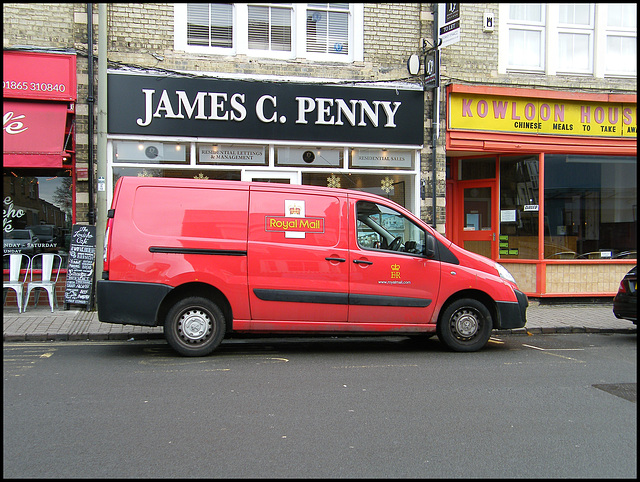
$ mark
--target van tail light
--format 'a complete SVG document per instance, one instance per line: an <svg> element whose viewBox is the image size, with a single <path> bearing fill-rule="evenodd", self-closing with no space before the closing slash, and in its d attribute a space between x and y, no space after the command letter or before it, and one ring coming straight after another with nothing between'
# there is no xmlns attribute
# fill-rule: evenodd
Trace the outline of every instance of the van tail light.
<svg viewBox="0 0 640 482"><path fill-rule="evenodd" d="M104 238L103 255L103 277L108 277L109 265L109 253L110 235L112 230L114 210L109 210L105 234Z"/></svg>

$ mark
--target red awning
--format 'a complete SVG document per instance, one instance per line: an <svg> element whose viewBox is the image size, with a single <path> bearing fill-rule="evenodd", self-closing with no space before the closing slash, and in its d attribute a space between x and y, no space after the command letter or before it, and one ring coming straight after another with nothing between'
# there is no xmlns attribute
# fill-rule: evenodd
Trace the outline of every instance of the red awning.
<svg viewBox="0 0 640 482"><path fill-rule="evenodd" d="M12 101L3 101L4 112L3 119L3 167L63 167L63 157L70 156L64 151L65 131L67 115L67 103Z"/></svg>

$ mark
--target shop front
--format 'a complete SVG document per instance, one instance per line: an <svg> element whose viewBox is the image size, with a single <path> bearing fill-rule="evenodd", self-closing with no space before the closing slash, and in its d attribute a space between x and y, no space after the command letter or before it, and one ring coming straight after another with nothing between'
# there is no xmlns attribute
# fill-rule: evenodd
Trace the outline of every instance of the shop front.
<svg viewBox="0 0 640 482"><path fill-rule="evenodd" d="M3 51L3 254L22 253L32 257L38 253L51 252L61 254L65 262L69 247L69 239L75 211L75 149L76 61L75 55L35 52ZM8 271L8 261L6 255L3 259L3 270Z"/></svg>
<svg viewBox="0 0 640 482"><path fill-rule="evenodd" d="M108 75L108 161L106 188L109 205L115 182L122 176L180 177L275 182L367 190L392 199L415 213L419 213L420 199L419 179L420 155L424 135L423 90L409 84L385 86L349 86L287 81L240 80L228 78L159 77L110 71Z"/></svg>
<svg viewBox="0 0 640 482"><path fill-rule="evenodd" d="M515 277L521 289L533 297L573 297L614 296L624 274L637 262L637 111L635 95L597 94L454 84L447 87L447 213L446 236L457 244L505 264Z"/></svg>

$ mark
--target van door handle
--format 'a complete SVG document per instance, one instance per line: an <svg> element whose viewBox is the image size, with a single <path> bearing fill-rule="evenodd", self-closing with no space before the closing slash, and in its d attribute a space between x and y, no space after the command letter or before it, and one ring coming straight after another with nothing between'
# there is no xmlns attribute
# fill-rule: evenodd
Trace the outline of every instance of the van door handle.
<svg viewBox="0 0 640 482"><path fill-rule="evenodd" d="M328 261L342 262L344 262L347 260L343 258L332 257L328 257L324 259Z"/></svg>
<svg viewBox="0 0 640 482"><path fill-rule="evenodd" d="M372 265L374 263L370 261L368 261L355 259L353 262L356 264Z"/></svg>

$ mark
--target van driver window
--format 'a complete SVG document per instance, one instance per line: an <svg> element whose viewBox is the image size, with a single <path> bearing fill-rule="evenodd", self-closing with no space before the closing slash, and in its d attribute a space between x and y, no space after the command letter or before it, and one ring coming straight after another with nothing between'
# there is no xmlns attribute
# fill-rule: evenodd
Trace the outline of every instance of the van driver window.
<svg viewBox="0 0 640 482"><path fill-rule="evenodd" d="M380 204L365 201L357 202L357 231L358 245L364 249L377 249L387 251L392 251L423 255L426 237L426 232L399 212Z"/></svg>

